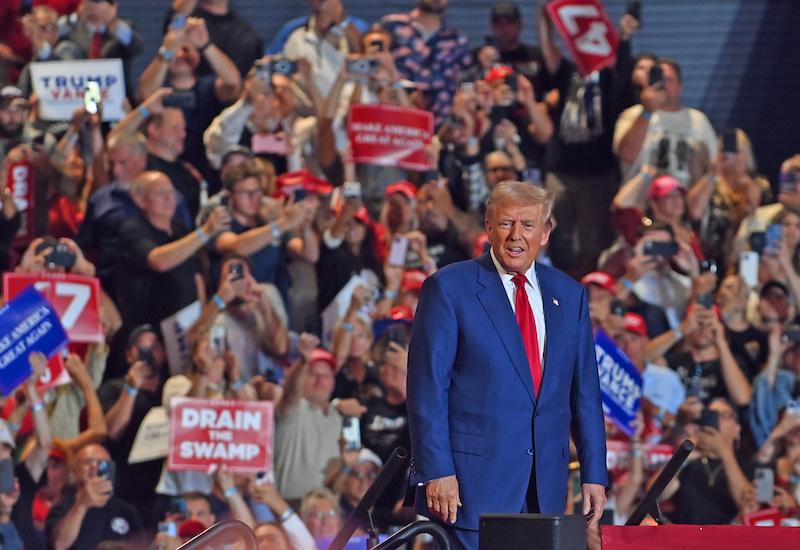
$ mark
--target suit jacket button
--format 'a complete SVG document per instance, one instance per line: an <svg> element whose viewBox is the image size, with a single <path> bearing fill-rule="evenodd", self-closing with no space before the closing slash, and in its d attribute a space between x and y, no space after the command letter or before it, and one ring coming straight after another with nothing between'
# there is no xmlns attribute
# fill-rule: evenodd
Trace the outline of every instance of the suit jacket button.
<svg viewBox="0 0 800 550"><path fill-rule="evenodd" d="M529 456L533 456L533 450L532 448L528 448L527 451L526 451Z"/></svg>

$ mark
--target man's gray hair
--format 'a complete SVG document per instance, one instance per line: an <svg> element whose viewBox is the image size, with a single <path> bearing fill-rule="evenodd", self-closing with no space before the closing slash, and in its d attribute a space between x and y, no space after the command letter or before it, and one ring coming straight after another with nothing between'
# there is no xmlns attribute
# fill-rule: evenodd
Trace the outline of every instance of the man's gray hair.
<svg viewBox="0 0 800 550"><path fill-rule="evenodd" d="M543 205L543 218L545 222L549 221L552 213L554 201L554 197L553 193L529 182L511 181L505 181L498 184L492 191L487 200L486 207L486 215L487 219L491 216L493 209L498 206L534 206Z"/></svg>
<svg viewBox="0 0 800 550"><path fill-rule="evenodd" d="M143 155L147 155L148 150L145 136L139 132L134 133L123 133L114 135L109 138L107 147L109 151L122 148L123 149L127 149Z"/></svg>

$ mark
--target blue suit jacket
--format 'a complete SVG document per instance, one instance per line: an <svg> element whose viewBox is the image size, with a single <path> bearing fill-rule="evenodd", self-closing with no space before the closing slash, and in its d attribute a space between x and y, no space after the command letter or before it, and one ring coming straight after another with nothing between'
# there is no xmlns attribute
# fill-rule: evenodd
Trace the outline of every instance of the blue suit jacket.
<svg viewBox="0 0 800 550"><path fill-rule="evenodd" d="M605 433L597 369L586 291L581 285L559 271L537 263L536 272L543 301L546 330L543 377L538 399L534 394L529 366L518 324L491 257L487 254L476 259L449 265L424 283L414 323L409 353L408 410L412 444L412 483L417 484L453 474L457 476L462 504L455 527L477 530L481 513L519 513L525 509L525 499L532 470L535 466L539 507L546 514L563 513L566 501L570 431L578 447L582 483L607 484ZM417 511L428 516L425 498L416 498Z"/></svg>

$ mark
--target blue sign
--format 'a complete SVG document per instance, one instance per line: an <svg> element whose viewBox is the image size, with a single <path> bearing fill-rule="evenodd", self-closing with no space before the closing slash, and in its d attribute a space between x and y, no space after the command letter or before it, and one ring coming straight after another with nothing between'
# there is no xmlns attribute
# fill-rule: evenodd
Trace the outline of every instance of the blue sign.
<svg viewBox="0 0 800 550"><path fill-rule="evenodd" d="M637 368L609 336L601 330L597 330L595 337L595 348L598 366L600 386L604 411L607 417L614 421L627 436L632 436L635 430L633 423L640 408L640 403L642 395L643 379Z"/></svg>
<svg viewBox="0 0 800 550"><path fill-rule="evenodd" d="M41 352L49 358L68 343L68 338L56 312L50 303L31 285L6 304L0 308L0 393L6 396L12 392L32 374L28 356L33 352Z"/></svg>

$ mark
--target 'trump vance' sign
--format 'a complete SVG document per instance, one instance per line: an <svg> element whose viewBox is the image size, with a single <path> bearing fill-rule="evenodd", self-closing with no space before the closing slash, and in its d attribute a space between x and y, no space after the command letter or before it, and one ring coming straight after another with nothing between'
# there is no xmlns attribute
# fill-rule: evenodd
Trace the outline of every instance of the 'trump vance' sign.
<svg viewBox="0 0 800 550"><path fill-rule="evenodd" d="M123 102L125 98L125 84L121 59L95 59L88 60L35 62L31 64L31 76L34 90L39 100L39 115L43 120L54 121L66 121L71 120L74 110L83 107L83 93L89 80L99 83L102 99L102 112L104 121L115 121L125 117Z"/></svg>
<svg viewBox="0 0 800 550"><path fill-rule="evenodd" d="M169 470L186 470L207 471L209 466L224 464L229 470L246 472L269 471L272 463L273 405L270 401L211 400L188 398L176 398L171 401L170 422L170 438L168 464Z"/></svg>
<svg viewBox="0 0 800 550"><path fill-rule="evenodd" d="M631 361L605 332L598 330L595 335L595 348L598 366L602 402L605 414L610 418L630 437L635 431L632 424L640 407L640 403L642 395L643 381L641 375Z"/></svg>

